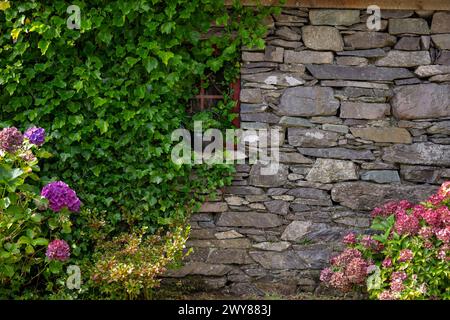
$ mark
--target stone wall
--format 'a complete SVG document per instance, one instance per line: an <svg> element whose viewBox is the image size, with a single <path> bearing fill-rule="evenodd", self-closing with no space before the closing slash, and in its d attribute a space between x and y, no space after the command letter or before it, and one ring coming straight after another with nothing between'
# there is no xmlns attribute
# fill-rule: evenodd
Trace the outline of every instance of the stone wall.
<svg viewBox="0 0 450 320"><path fill-rule="evenodd" d="M367 30L365 10L325 10L289 9L272 19L264 51L244 50L242 56L241 124L243 129L278 128L285 136L280 148L282 167L276 176L260 176L259 165L238 165L233 185L224 189L218 201L206 203L198 214L193 216L190 246L195 248L184 267L167 275L201 290L219 290L233 294L262 294L272 291L289 294L301 291L317 292L321 290L318 279L319 273L334 252L341 249L339 241L349 231L363 232L369 227L370 209L389 200L405 198L415 202L425 198L437 189L438 184L450 177L450 12L408 11L382 11L382 29L377 32Z"/></svg>

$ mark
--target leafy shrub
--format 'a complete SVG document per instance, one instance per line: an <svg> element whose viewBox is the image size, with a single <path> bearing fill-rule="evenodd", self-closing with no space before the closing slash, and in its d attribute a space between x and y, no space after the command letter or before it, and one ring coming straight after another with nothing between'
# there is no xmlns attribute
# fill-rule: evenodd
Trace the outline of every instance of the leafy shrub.
<svg viewBox="0 0 450 320"><path fill-rule="evenodd" d="M45 132L40 128L31 128L23 135L15 128L5 128L0 133L0 190L1 194L0 203L0 297L13 297L17 295L24 297L33 297L33 291L52 289L61 273L63 265L70 258L70 247L64 239L70 239L71 228L70 209L76 211L79 207L79 201L74 191L61 182L50 183L44 187L40 195L37 184L39 178L35 172L39 172L38 157L49 157L48 153L39 149L45 138ZM55 184L64 185L63 190L52 190ZM72 203L78 203L77 207L72 207L67 202L68 198Z"/></svg>
<svg viewBox="0 0 450 320"><path fill-rule="evenodd" d="M267 30L260 22L272 9L258 11L240 6L238 0L232 10L227 11L222 0L159 0L73 1L81 10L81 30L70 30L66 25L68 1L10 1L10 8L0 12L0 118L5 124L27 126L30 122L37 123L51 132L51 137L58 143L48 145L56 157L43 165L43 172L50 177L55 174L78 190L81 198L86 205L110 212L109 222L121 229L123 224L149 226L151 231L185 218L202 200L204 194L208 194L230 182L232 166L180 165L173 164L170 157L172 147L171 132L181 127L188 127L190 121L186 111L189 99L195 94L198 83L221 69L225 69L225 82L229 83L237 77L239 69L239 50L242 45L263 46L262 36ZM222 128L231 127L233 101L227 99L217 109L201 114L206 123ZM222 33L203 39L213 23L224 26ZM196 179L190 179L194 169Z"/></svg>
<svg viewBox="0 0 450 320"><path fill-rule="evenodd" d="M414 205L405 200L398 202L390 202L372 211L373 221L371 227L377 234L373 235L356 236L352 234L347 235L343 241L348 247L343 253L331 259L331 267L324 269L321 274L321 280L330 286L346 292L356 289L367 289L370 298L387 300L400 299L450 299L450 271L449 267L450 253L450 181L443 183L437 194L430 197L427 201Z"/></svg>

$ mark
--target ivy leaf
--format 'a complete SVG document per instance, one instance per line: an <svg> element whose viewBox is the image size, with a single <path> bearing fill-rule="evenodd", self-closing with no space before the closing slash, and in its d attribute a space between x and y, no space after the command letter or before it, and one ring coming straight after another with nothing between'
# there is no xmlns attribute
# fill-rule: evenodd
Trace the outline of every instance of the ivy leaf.
<svg viewBox="0 0 450 320"><path fill-rule="evenodd" d="M9 1L0 1L0 11L4 11L9 8L10 8L10 4Z"/></svg>
<svg viewBox="0 0 450 320"><path fill-rule="evenodd" d="M174 57L174 53L173 52L165 51L160 51L158 54L158 55L161 59L164 64L167 65L170 59Z"/></svg>
<svg viewBox="0 0 450 320"><path fill-rule="evenodd" d="M144 58L143 63L145 68L148 73L151 73L158 65L158 60L153 57L149 57L145 59Z"/></svg>
<svg viewBox="0 0 450 320"><path fill-rule="evenodd" d="M108 131L108 126L109 126L108 122L102 119L97 119L95 122L95 124L99 129L102 135Z"/></svg>
<svg viewBox="0 0 450 320"><path fill-rule="evenodd" d="M41 54L44 55L47 51L49 47L50 43L50 41L44 40L40 40L38 43L38 48L41 50Z"/></svg>

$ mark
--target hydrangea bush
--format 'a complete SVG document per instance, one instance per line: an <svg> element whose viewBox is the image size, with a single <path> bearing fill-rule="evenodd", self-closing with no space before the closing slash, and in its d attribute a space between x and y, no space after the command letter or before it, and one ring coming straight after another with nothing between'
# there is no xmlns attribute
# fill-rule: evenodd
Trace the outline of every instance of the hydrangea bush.
<svg viewBox="0 0 450 320"><path fill-rule="evenodd" d="M36 173L39 172L38 161L39 156L48 157L48 153L39 149L45 141L45 130L41 128L30 128L23 134L14 126L0 131L0 190L1 194L0 203L0 298L19 296L24 297L32 297L34 293L46 288L52 288L57 279L58 274L62 274L62 263L69 259L71 249L69 243L61 238L70 238L72 222L70 217L71 213L80 210L80 201L75 192L67 185L62 182L52 182L46 185L39 192L40 180Z"/></svg>
<svg viewBox="0 0 450 320"><path fill-rule="evenodd" d="M421 299L450 299L450 181L442 184L438 192L425 201L419 204L412 204L405 200L387 203L380 207L374 209L372 213L373 221L370 229L375 231L375 235L361 235L349 234L344 237L343 241L347 248L340 254L332 258L330 262L331 266L322 271L320 278L326 285L347 292L354 290L360 290L367 291L370 298L386 300Z"/></svg>

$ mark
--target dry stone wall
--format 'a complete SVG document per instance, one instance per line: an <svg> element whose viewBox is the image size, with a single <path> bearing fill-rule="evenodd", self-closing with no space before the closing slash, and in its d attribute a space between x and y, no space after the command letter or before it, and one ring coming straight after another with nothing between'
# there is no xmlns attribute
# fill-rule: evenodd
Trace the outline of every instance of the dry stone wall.
<svg viewBox="0 0 450 320"><path fill-rule="evenodd" d="M364 10L324 10L290 9L273 18L263 51L245 49L242 54L241 124L243 129L278 128L284 136L280 150L281 168L276 176L261 176L258 165L238 165L233 185L224 189L217 201L207 203L192 218L191 246L194 251L180 270L170 272L168 276L191 284L201 290L220 290L234 294L263 294L272 291L290 294L300 291L316 292L322 290L318 280L319 273L333 253L340 249L339 239L349 231L364 232L369 226L370 209L389 200L406 199L416 202L424 199L433 192L442 181L450 179L450 12L408 11L382 11L381 31L369 31L366 25L367 15Z"/></svg>

